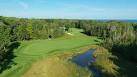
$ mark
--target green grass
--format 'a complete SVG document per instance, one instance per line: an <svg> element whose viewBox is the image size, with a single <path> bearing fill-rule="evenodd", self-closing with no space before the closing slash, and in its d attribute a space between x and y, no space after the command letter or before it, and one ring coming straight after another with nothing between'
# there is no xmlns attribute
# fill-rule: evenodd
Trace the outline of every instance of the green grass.
<svg viewBox="0 0 137 77"><path fill-rule="evenodd" d="M0 77L19 77L23 75L21 74L23 74L29 69L33 62L37 61L44 58L44 59L47 58L48 55L55 53L61 53L66 51L69 50L76 48L79 48L80 47L89 45L97 43L94 41L98 38L94 37L90 37L85 35L79 32L83 31L78 29L72 28L70 32L70 33L74 35L68 35L67 33L62 37L55 39L47 40L49 39L45 40L36 40L26 41L22 41L20 47L14 51L16 57L15 57L13 61L17 64L13 65L12 66L12 67L6 70L2 73L1 72Z"/></svg>
<svg viewBox="0 0 137 77"><path fill-rule="evenodd" d="M78 66L70 61L70 58L73 58L71 57L79 53L84 53L82 52L86 51L92 47L93 46L88 45L90 46L86 46L82 47L69 50L68 50L65 52L53 54L49 56L45 59L44 57L43 59L36 61L38 62L33 63L32 67L21 77L91 77L92 73L86 68L81 68L83 67Z"/></svg>

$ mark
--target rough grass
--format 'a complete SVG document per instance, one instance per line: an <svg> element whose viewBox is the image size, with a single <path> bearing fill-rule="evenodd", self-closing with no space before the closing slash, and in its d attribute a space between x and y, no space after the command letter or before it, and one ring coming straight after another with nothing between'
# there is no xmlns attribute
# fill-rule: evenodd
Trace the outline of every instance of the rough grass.
<svg viewBox="0 0 137 77"><path fill-rule="evenodd" d="M98 69L101 70L102 74L103 77L118 77L119 76L119 72L117 71L119 68L117 65L113 63L113 61L109 58L115 57L113 56L112 55L109 51L108 53L108 50L102 47L100 47L98 46L94 54L93 54L96 58L96 60L94 64L92 65L94 66Z"/></svg>
<svg viewBox="0 0 137 77"><path fill-rule="evenodd" d="M96 47L97 49L94 54L94 55L96 58L96 60L94 64L92 65L94 66L98 69L101 70L102 74L102 77L137 77L137 73L136 75L137 72L136 63L133 63L121 57L123 56L119 55L119 53L115 54L114 54L111 52L110 52L106 49L102 47L98 47L100 46Z"/></svg>
<svg viewBox="0 0 137 77"><path fill-rule="evenodd" d="M70 55L71 57L72 55L72 53L65 53L63 54L50 57L45 60L37 61L39 62L34 63L27 73L21 77L90 77L91 75L91 74L87 69L79 67L75 64L70 61L68 61Z"/></svg>
<svg viewBox="0 0 137 77"><path fill-rule="evenodd" d="M84 46L93 44L97 43L94 41L98 38L94 37L90 37L85 35L81 33L81 30L72 28L70 33L74 35L72 36L67 34L64 36L60 38L48 40L49 39L45 40L37 40L27 41L23 41L21 42L21 46L17 49L14 51L16 57L15 57L13 61L15 62L12 66L12 67L6 70L2 73L1 72L0 77L19 77L21 76L29 69L33 62L38 61L38 60L47 58L47 56L48 56L54 53L54 54L66 52L68 50L70 50Z"/></svg>

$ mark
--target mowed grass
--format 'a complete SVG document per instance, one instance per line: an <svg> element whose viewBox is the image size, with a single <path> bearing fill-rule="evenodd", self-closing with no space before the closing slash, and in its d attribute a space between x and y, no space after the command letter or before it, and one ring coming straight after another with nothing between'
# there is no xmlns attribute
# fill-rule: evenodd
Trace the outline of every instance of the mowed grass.
<svg viewBox="0 0 137 77"><path fill-rule="evenodd" d="M66 33L63 37L62 37L55 39L48 40L50 39L42 40L37 40L25 41L21 42L21 44L18 49L17 48L14 52L16 57L13 60L15 63L11 66L12 67L6 70L2 73L1 72L0 77L21 77L31 66L35 61L39 61L39 60L47 58L47 56L52 55L50 54L62 53L68 51L66 50L70 50L84 46L90 45L92 44L96 44L95 40L97 40L97 38L95 37L90 37L85 35L80 32L83 31L78 29L72 28L70 32L70 33L74 35L70 35Z"/></svg>

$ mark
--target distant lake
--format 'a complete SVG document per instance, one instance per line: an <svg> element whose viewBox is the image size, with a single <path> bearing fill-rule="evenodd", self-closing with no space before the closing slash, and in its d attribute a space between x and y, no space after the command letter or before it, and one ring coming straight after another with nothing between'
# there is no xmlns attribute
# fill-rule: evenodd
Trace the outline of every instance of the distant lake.
<svg viewBox="0 0 137 77"><path fill-rule="evenodd" d="M137 20L119 20L125 22L137 23Z"/></svg>
<svg viewBox="0 0 137 77"><path fill-rule="evenodd" d="M133 23L137 23L137 20L113 20L116 21L126 22ZM102 21L106 22L107 21L112 21L110 20L96 20L98 21Z"/></svg>

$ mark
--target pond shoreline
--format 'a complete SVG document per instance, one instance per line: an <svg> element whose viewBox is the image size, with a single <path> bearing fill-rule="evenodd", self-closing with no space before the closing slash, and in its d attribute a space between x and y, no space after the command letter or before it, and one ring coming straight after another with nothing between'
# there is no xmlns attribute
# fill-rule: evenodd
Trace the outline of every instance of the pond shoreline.
<svg viewBox="0 0 137 77"><path fill-rule="evenodd" d="M84 53L76 55L72 57L72 62L78 65L79 66L86 68L88 68L89 72L90 70L93 75L93 77L101 77L101 72L97 69L95 68L97 67L92 66L92 62L93 64L96 60L96 59L93 54L96 50L95 49L92 49L88 50Z"/></svg>

